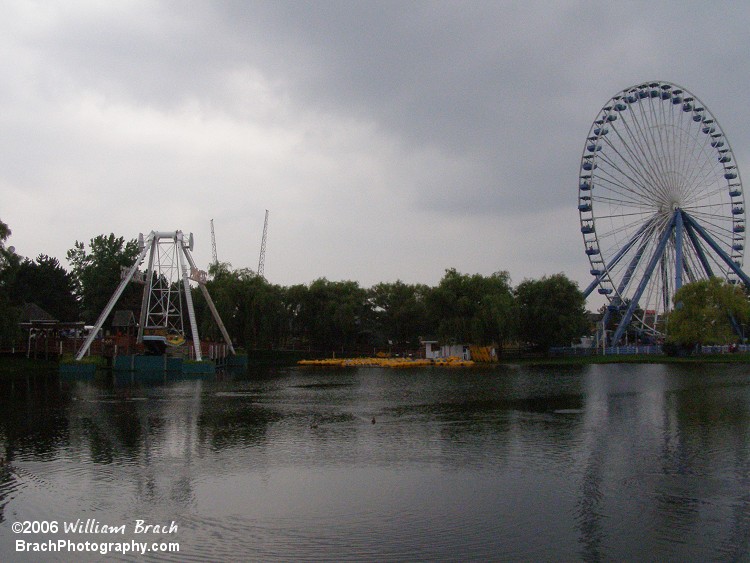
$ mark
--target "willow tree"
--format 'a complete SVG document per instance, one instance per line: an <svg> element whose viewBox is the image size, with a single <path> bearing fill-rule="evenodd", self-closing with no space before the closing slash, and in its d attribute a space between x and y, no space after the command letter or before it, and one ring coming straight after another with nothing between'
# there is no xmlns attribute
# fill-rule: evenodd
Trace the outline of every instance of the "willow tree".
<svg viewBox="0 0 750 563"><path fill-rule="evenodd" d="M518 310L520 338L524 341L534 344L545 350L553 346L565 346L578 339L588 331L588 324L585 311L585 298L575 283L561 273L544 277L539 280L525 280L516 287L516 303Z"/></svg>
<svg viewBox="0 0 750 563"><path fill-rule="evenodd" d="M462 274L451 268L446 270L438 286L427 293L425 302L427 307L428 321L440 340L480 344L504 343L514 337L516 328L513 291L511 287L509 274L504 271L496 272L489 276Z"/></svg>
<svg viewBox="0 0 750 563"><path fill-rule="evenodd" d="M14 305L11 293L11 287L19 262L19 258L10 248L6 248L5 242L11 236L11 231L7 224L0 220L0 348L10 348L20 335L18 323L20 319L20 309Z"/></svg>
<svg viewBox="0 0 750 563"><path fill-rule="evenodd" d="M684 285L675 294L674 299L675 307L668 317L668 341L672 343L687 346L699 344L723 344L737 340L741 328L750 318L750 303L740 286L731 284L717 277L713 277Z"/></svg>

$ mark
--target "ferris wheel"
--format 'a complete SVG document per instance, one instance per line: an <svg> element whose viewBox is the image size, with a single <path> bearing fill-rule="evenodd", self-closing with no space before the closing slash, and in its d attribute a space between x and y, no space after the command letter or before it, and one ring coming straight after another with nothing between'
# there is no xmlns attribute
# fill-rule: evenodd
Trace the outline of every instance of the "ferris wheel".
<svg viewBox="0 0 750 563"><path fill-rule="evenodd" d="M611 319L618 321L611 343L619 342L630 324L643 335L658 337L664 333L664 314L672 308L674 294L683 284L717 275L733 283L741 281L750 288L750 280L742 270L745 240L745 205L740 175L729 141L708 108L687 90L674 84L659 81L640 84L626 89L611 98L600 110L589 131L582 154L579 178L578 205L580 227L593 281L583 293L587 296L595 289L608 300L603 325Z"/></svg>

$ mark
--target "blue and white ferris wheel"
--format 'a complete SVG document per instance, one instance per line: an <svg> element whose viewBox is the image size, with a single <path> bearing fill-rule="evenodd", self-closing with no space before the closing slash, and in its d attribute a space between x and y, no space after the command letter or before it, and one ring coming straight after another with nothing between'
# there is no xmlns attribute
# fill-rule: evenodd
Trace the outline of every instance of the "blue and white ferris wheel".
<svg viewBox="0 0 750 563"><path fill-rule="evenodd" d="M581 159L578 199L580 227L593 281L584 293L588 296L595 289L608 299L603 326L611 318L617 317L618 324L610 342L617 343L631 324L642 334L657 338L664 333L664 314L672 308L674 294L685 283L716 276L750 287L750 280L742 270L745 242L745 203L740 174L728 139L707 107L690 92L672 83L659 81L640 84L621 91L604 105L589 130Z"/></svg>

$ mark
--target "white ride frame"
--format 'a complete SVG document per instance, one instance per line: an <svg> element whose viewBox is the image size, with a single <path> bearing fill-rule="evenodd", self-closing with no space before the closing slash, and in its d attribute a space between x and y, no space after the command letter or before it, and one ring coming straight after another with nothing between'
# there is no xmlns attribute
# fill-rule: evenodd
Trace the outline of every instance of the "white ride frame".
<svg viewBox="0 0 750 563"><path fill-rule="evenodd" d="M190 287L191 280L197 283L231 353L235 353L231 340L209 293L205 285L207 278L206 272L198 269L191 255L194 244L192 232L187 238L181 230L164 232L152 231L145 239L139 234L140 252L132 267L124 273L121 282L97 320L93 328L76 355L76 360L81 360L88 351L91 345L128 284L139 274L139 268L148 254L148 266L143 280L145 281L138 333L138 343L143 341L144 329L157 327L183 334L183 300L187 310L195 358L198 362L202 360L199 337Z"/></svg>

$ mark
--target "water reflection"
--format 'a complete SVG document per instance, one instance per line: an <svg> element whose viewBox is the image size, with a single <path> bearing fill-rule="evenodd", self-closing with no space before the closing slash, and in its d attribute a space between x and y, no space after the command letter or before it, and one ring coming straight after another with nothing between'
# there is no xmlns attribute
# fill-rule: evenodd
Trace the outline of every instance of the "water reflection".
<svg viewBox="0 0 750 563"><path fill-rule="evenodd" d="M733 561L747 556L747 543L739 540L739 534L750 530L747 514L748 507L747 486L748 459L739 452L747 452L748 428L749 382L742 369L691 367L676 370L670 366L651 366L617 367L617 377L608 376L608 366L592 366L586 377L585 441L582 445L582 469L576 515L583 559L602 560L614 548L623 553L636 538L643 553L670 553L677 558L695 559L700 552L712 558L719 548ZM730 521L734 531L729 538L723 538L725 527L715 523ZM727 480L727 472L735 474Z"/></svg>
<svg viewBox="0 0 750 563"><path fill-rule="evenodd" d="M182 553L173 559L354 560L572 559L589 561L642 558L746 560L750 520L750 381L743 367L623 366L530 369L515 367L451 372L429 369L405 372L376 369L323 371L291 369L182 380L156 374L64 379L52 373L0 379L0 442L10 463L0 468L0 557L16 559L9 524L24 519L72 519L90 516L115 524L141 519L179 522Z"/></svg>

